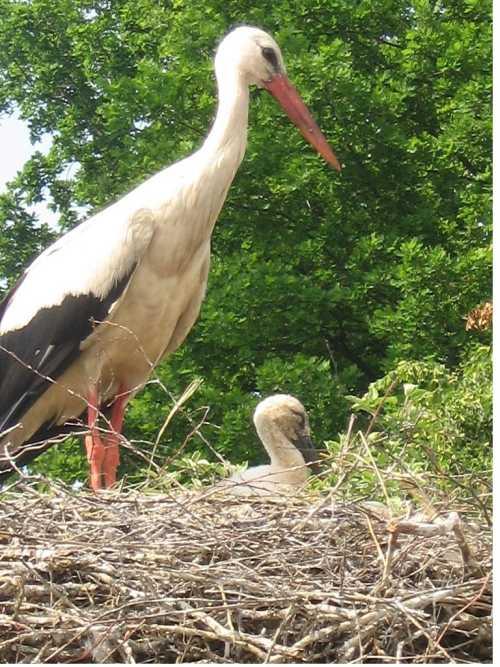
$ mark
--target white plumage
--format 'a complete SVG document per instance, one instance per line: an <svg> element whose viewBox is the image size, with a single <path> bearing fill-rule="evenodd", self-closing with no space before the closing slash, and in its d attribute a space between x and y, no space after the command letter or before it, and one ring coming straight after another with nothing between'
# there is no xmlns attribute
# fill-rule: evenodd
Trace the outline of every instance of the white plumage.
<svg viewBox="0 0 500 667"><path fill-rule="evenodd" d="M91 469L92 488L114 484L118 462L118 444L126 403L146 382L156 364L181 344L197 318L205 292L209 268L211 232L246 148L249 86L254 84L268 88L311 144L337 169L338 162L286 75L280 50L271 36L256 28L239 27L220 43L215 61L220 103L213 127L202 147L193 155L157 173L128 194L57 240L30 265L0 307L0 433L9 431L0 441L0 474L11 472L13 463L24 464L46 448L47 439L81 427L81 420L88 407L86 447ZM98 424L105 416L108 435L99 433ZM36 442L46 443L32 449Z"/></svg>

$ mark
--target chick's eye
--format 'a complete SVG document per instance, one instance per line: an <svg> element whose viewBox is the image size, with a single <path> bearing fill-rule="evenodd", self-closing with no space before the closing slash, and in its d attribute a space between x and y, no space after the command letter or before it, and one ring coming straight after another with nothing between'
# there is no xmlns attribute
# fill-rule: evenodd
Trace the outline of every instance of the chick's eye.
<svg viewBox="0 0 500 667"><path fill-rule="evenodd" d="M300 424L302 427L305 423L305 418L303 413L297 410L293 409L291 411L297 418L300 423Z"/></svg>
<svg viewBox="0 0 500 667"><path fill-rule="evenodd" d="M272 65L274 69L278 69L278 60L276 52L272 48L268 47L262 47L262 54L265 59Z"/></svg>

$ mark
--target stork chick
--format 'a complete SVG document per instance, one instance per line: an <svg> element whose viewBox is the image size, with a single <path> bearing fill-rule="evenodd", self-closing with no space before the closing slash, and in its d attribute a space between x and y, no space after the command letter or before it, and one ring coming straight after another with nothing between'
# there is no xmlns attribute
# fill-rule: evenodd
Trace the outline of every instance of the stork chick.
<svg viewBox="0 0 500 667"><path fill-rule="evenodd" d="M255 411L253 419L259 437L270 458L270 464L256 466L235 474L223 482L224 488L237 495L259 495L296 490L304 486L312 470L318 473L318 455L311 440L308 416L301 402L291 395L279 394L268 397L260 402Z"/></svg>

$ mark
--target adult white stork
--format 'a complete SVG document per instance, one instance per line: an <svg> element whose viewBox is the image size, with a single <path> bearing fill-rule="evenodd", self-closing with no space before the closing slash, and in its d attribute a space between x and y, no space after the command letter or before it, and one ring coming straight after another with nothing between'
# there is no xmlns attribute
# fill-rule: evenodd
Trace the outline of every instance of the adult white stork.
<svg viewBox="0 0 500 667"><path fill-rule="evenodd" d="M313 147L336 169L341 169L338 161L286 74L280 49L270 35L254 27L238 27L223 39L216 52L215 67L219 97L218 109L212 129L198 152L154 175L132 191L60 238L33 261L0 306L0 434L0 476L29 461L50 445L53 438L82 428L82 420L87 412L86 450L90 466L90 483L94 490L114 484L119 457L118 447L126 403L142 387L159 361L181 344L197 318L205 292L209 267L211 234L230 185L246 150L249 86L253 84L269 90ZM107 433L98 427L106 415Z"/></svg>
<svg viewBox="0 0 500 667"><path fill-rule="evenodd" d="M270 458L270 464L256 466L235 474L219 485L235 495L262 495L296 490L303 487L312 471L319 472L318 455L311 440L308 415L300 401L291 395L277 394L265 399L258 404L254 414L254 423L260 439Z"/></svg>

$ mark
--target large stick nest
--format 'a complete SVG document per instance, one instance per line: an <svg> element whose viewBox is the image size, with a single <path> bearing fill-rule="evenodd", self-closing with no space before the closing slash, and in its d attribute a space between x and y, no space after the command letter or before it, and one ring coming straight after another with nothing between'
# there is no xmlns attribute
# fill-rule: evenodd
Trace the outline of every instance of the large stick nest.
<svg viewBox="0 0 500 667"><path fill-rule="evenodd" d="M490 534L488 528L463 514L447 511L431 520L421 515L393 519L377 505L337 503L331 495L304 494L300 497L239 499L213 491L160 496L134 492L76 492L57 483L43 494L34 485L24 481L4 496L0 513L0 658L3 662L366 662L463 662L491 660L491 623Z"/></svg>

